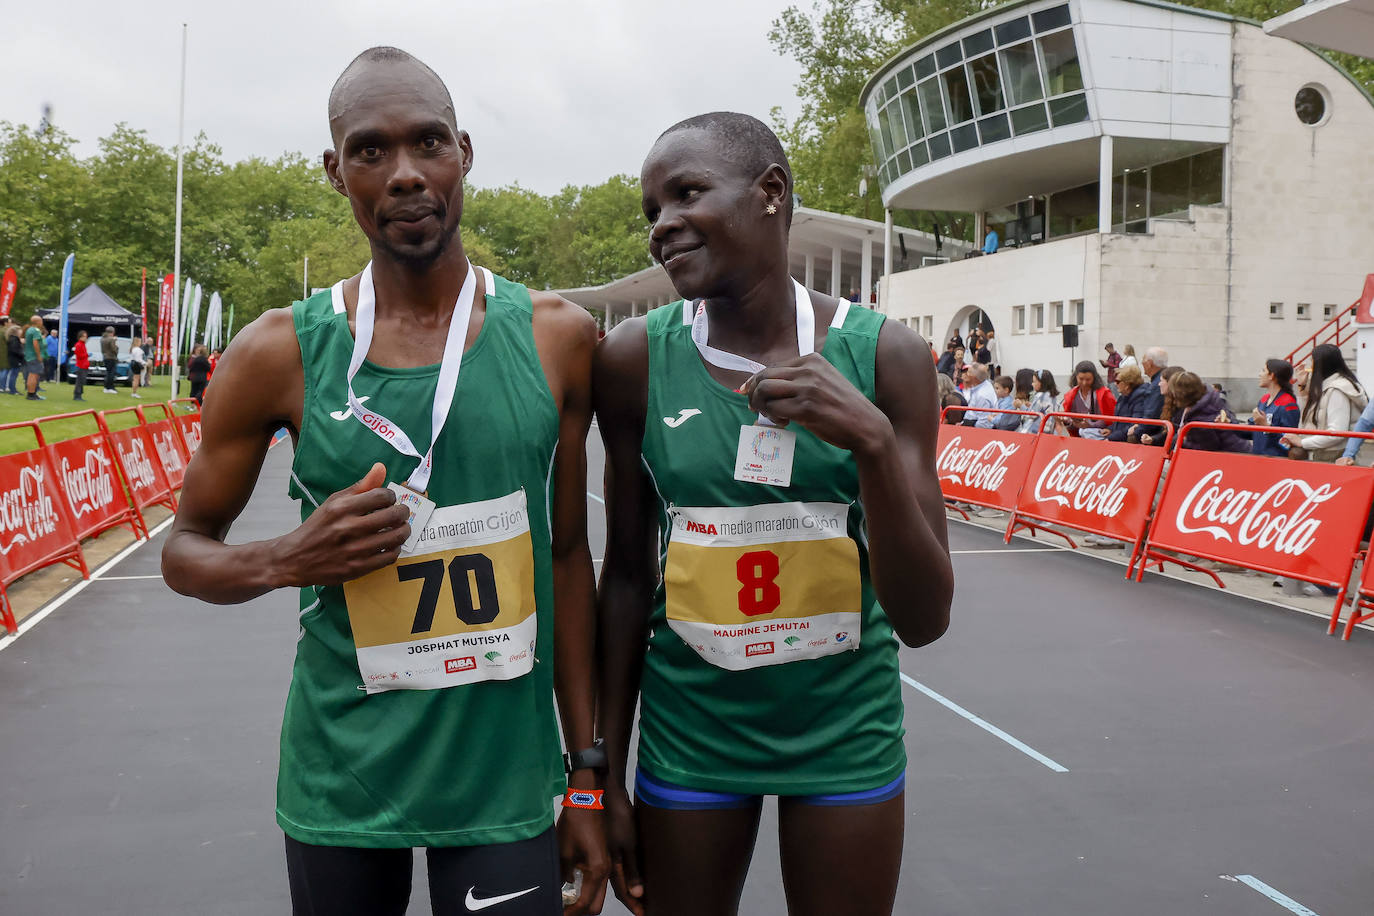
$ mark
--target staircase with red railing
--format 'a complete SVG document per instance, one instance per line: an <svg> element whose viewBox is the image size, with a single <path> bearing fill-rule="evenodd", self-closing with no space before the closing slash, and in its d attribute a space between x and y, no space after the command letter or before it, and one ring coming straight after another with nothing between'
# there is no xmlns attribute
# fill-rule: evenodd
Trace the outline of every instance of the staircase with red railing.
<svg viewBox="0 0 1374 916"><path fill-rule="evenodd" d="M1316 346L1326 343L1334 344L1343 350L1355 337L1356 327L1353 317L1359 304L1358 300L1347 307L1339 309L1334 316L1313 334L1302 341L1286 358L1290 364L1296 367L1309 361Z"/></svg>

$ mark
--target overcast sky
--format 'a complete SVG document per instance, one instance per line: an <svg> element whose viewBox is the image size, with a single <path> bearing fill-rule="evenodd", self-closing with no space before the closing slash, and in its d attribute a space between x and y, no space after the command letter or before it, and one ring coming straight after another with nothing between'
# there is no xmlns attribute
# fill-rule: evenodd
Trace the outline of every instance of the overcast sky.
<svg viewBox="0 0 1374 916"><path fill-rule="evenodd" d="M369 45L392 44L418 55L445 79L454 97L460 126L470 131L476 152L472 182L488 188L516 182L547 194L567 184L591 184L621 172L635 173L657 133L679 119L710 110L733 109L767 118L774 105L795 116L797 65L773 51L766 34L788 0L567 0L558 3L527 0L390 2L341 0L318 4L260 0L203 3L42 0L7 5L0 56L0 120L36 125L44 103L53 105L53 122L79 139L81 156L96 151L95 141L122 120L170 148L176 140L181 21L190 25L186 109L186 142L203 130L230 160L300 151L315 159L328 142L325 111L328 89L347 61Z"/></svg>

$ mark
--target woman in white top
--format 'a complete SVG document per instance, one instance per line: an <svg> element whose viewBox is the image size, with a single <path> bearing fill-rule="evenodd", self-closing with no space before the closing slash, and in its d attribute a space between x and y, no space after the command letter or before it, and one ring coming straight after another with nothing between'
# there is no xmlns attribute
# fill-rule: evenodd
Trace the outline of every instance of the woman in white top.
<svg viewBox="0 0 1374 916"><path fill-rule="evenodd" d="M130 378L132 390L131 397L141 399L139 390L143 375L145 359L145 354L140 342L131 347L130 358Z"/></svg>
<svg viewBox="0 0 1374 916"><path fill-rule="evenodd" d="M1341 432L1349 432L1370 398L1347 366L1338 346L1322 343L1313 350L1311 370L1306 383L1307 399L1301 417L1301 426ZM1333 462L1342 455L1347 440L1343 437L1316 435L1304 436L1289 434L1283 440L1291 446L1300 446L1307 451L1310 460Z"/></svg>
<svg viewBox="0 0 1374 916"><path fill-rule="evenodd" d="M1122 355L1122 361L1118 367L1118 372L1122 369L1132 366L1138 366L1139 365L1135 355L1134 347L1130 343L1123 346Z"/></svg>

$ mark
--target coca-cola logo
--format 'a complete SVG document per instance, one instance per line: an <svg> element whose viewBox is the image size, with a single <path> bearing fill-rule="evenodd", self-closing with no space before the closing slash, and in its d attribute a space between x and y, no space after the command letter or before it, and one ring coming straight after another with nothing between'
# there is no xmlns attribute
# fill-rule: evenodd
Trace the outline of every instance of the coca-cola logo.
<svg viewBox="0 0 1374 916"><path fill-rule="evenodd" d="M183 429L188 448L193 453L197 450L202 441L201 430L201 423L199 419L189 419L183 424Z"/></svg>
<svg viewBox="0 0 1374 916"><path fill-rule="evenodd" d="M1048 462L1036 481L1033 498L1041 502L1053 502L1062 506L1108 518L1113 518L1121 511L1129 491L1125 481L1144 463L1135 459L1126 460L1114 455L1104 455L1091 465L1076 463L1069 460L1069 449L1063 449Z"/></svg>
<svg viewBox="0 0 1374 916"><path fill-rule="evenodd" d="M12 489L0 491L0 554L8 554L14 547L38 540L55 532L59 520L52 497L46 488L43 467L26 466L21 471L18 485Z"/></svg>
<svg viewBox="0 0 1374 916"><path fill-rule="evenodd" d="M1202 477L1193 487L1179 506L1175 519L1176 529L1185 534L1206 533L1215 539L1292 555L1301 554L1313 545L1322 520L1311 517L1318 506L1332 499L1342 489L1325 483L1317 486L1299 478L1286 478L1274 483L1264 491L1220 486L1224 471L1213 470Z"/></svg>
<svg viewBox="0 0 1374 916"><path fill-rule="evenodd" d="M115 482L112 470L113 463L100 447L96 446L85 450L83 463L73 468L69 456L61 456L61 474L67 498L75 516L79 518L88 513L102 509L113 503Z"/></svg>
<svg viewBox="0 0 1374 916"><path fill-rule="evenodd" d="M176 447L171 427L166 427L152 432L153 442L163 466L169 473L175 473L183 468L183 463L179 452Z"/></svg>
<svg viewBox="0 0 1374 916"><path fill-rule="evenodd" d="M121 461L128 476L132 489L140 489L153 486L155 482L154 469L148 457L142 439L134 438L127 448L117 445Z"/></svg>
<svg viewBox="0 0 1374 916"><path fill-rule="evenodd" d="M992 439L978 448L962 448L962 436L955 436L946 445L937 458L937 473L941 480L975 489L996 491L1003 485L1008 469L1005 462L1020 449L1020 445Z"/></svg>

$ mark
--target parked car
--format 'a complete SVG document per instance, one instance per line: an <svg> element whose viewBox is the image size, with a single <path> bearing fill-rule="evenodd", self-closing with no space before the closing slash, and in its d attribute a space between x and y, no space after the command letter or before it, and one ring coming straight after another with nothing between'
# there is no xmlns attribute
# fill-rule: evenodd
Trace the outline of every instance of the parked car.
<svg viewBox="0 0 1374 916"><path fill-rule="evenodd" d="M89 386L95 384L104 384L104 361L100 353L100 337L87 337L87 346L90 357L90 364L85 382ZM118 354L115 376L117 385L131 385L130 357L132 342L127 338L117 338ZM62 380L69 383L73 381L73 374L75 367L74 358L70 353L62 368Z"/></svg>

